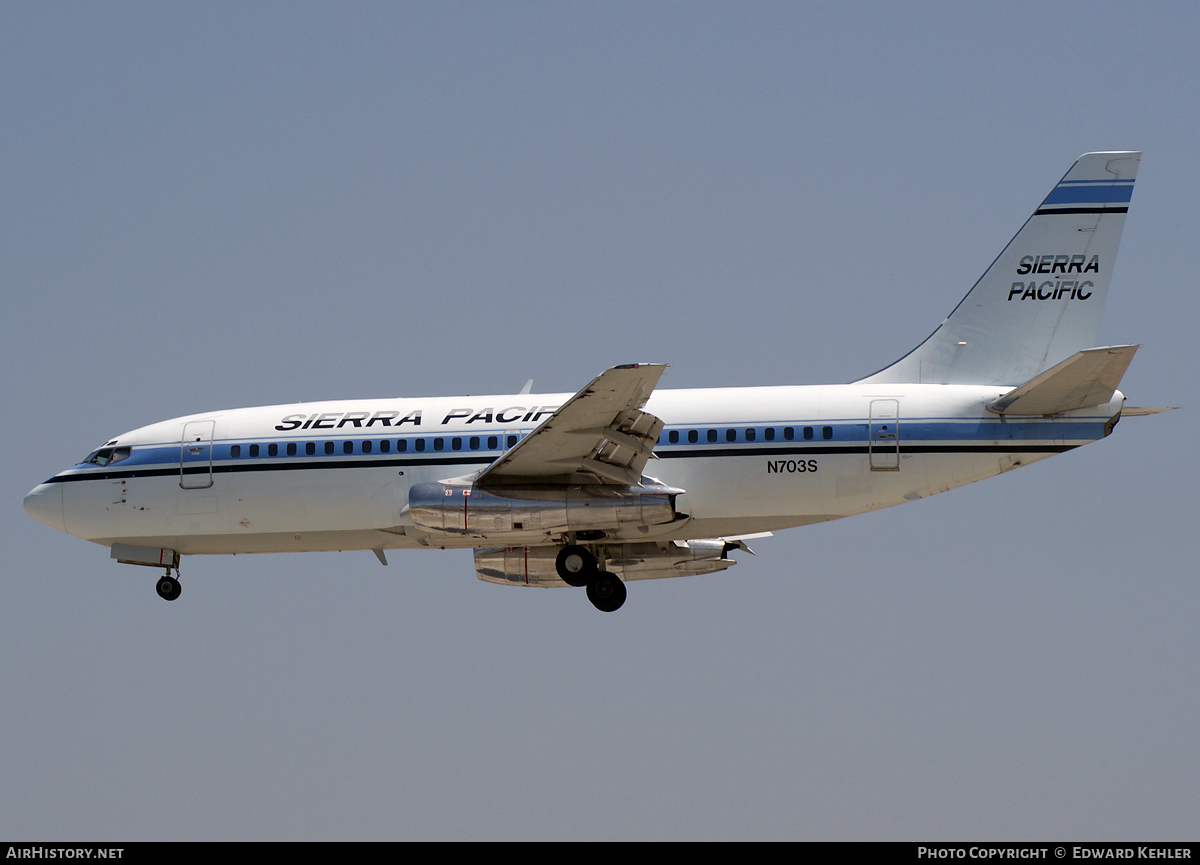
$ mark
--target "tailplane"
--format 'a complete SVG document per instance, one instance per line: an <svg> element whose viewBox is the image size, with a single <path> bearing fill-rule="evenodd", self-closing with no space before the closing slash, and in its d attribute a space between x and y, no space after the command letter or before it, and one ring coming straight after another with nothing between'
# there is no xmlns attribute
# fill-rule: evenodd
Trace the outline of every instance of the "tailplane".
<svg viewBox="0 0 1200 865"><path fill-rule="evenodd" d="M1134 345L1089 348L1079 352L986 405L988 410L998 414L1022 416L1049 415L1107 404L1111 401L1138 347Z"/></svg>
<svg viewBox="0 0 1200 865"><path fill-rule="evenodd" d="M905 357L861 382L1011 385L1028 381L1076 353L1094 345L1141 154L1132 152L1092 152L1082 155L1048 195L970 291L933 334Z"/></svg>

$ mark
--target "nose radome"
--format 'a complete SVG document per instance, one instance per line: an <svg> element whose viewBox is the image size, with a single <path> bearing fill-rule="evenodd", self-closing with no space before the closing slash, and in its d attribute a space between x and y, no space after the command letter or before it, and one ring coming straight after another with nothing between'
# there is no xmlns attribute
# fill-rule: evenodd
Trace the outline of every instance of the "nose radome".
<svg viewBox="0 0 1200 865"><path fill-rule="evenodd" d="M63 486L60 482L51 484L40 484L28 493L24 499L24 508L29 515L41 522L61 531L65 531L65 524L63 502Z"/></svg>

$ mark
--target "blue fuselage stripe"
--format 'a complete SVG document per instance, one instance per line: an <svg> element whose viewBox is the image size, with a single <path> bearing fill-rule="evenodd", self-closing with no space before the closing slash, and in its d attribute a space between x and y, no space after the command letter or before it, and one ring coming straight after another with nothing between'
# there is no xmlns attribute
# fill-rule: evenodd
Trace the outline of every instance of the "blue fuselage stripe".
<svg viewBox="0 0 1200 865"><path fill-rule="evenodd" d="M406 441L406 451L379 453L379 438L335 439L333 454L324 454L324 439L297 439L297 454L286 455L287 442L276 439L217 440L212 446L211 471L221 474L230 472L438 465L487 465L504 451L500 449L452 450L452 440L469 438L449 430L437 436L411 436L389 442ZM750 425L700 424L664 428L654 452L663 459L794 454L866 453L872 430L865 420L792 421ZM1105 418L1079 418L1068 421L1010 421L982 418L969 420L901 419L899 426L899 449L911 453L1025 452L1068 449L1104 436ZM162 476L183 472L189 474L209 471L207 448L199 455L184 454L181 468L181 445L165 443L133 447L130 457L108 467L83 465L49 479L53 481ZM302 453L306 441L320 441L316 455ZM263 456L249 457L247 453L250 444L258 444ZM266 456L268 444L278 445L278 456ZM345 454L342 443L352 441L353 453ZM242 456L232 457L230 448L239 445ZM426 450L416 450L416 439L424 439ZM362 442L371 441L371 453L362 452ZM813 439L802 438L804 429L812 429ZM434 438L442 440L442 450L434 450ZM832 438L824 438L823 429L831 428ZM690 432L697 433L697 442L687 440ZM709 430L717 433L715 442L708 439ZM669 441L672 432L678 433L678 442ZM783 438L789 428L794 438ZM769 429L776 438L765 438Z"/></svg>

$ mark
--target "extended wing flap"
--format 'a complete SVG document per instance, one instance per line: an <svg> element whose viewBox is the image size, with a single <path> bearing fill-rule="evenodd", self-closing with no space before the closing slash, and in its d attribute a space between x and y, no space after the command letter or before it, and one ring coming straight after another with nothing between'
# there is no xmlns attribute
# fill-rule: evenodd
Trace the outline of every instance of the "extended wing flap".
<svg viewBox="0 0 1200 865"><path fill-rule="evenodd" d="M660 419L641 410L665 369L666 364L631 364L612 368L601 374L543 422L531 433L487 468L475 482L485 486L526 481L556 482L583 475L593 482L605 484L637 484L663 425Z"/></svg>
<svg viewBox="0 0 1200 865"><path fill-rule="evenodd" d="M987 405L988 409L996 413L1026 416L1054 414L1103 404L1110 401L1138 347L1133 345L1091 348L1080 351Z"/></svg>

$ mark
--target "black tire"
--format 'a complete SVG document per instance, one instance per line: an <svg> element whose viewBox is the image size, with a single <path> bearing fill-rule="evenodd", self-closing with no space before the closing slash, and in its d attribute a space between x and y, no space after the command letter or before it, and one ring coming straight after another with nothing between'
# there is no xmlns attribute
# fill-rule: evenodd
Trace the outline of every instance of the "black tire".
<svg viewBox="0 0 1200 865"><path fill-rule="evenodd" d="M156 589L160 597L168 601L172 601L178 598L181 593L181 586L179 581L168 576L164 576L157 582Z"/></svg>
<svg viewBox="0 0 1200 865"><path fill-rule="evenodd" d="M584 547L577 545L567 545L561 549L556 558L556 570L561 579L570 586L577 587L586 586L597 573L597 565L596 558Z"/></svg>
<svg viewBox="0 0 1200 865"><path fill-rule="evenodd" d="M620 608L625 601L627 594L625 585L615 574L605 571L599 571L593 580L588 583L586 591L588 598L596 608L604 612L613 612Z"/></svg>

